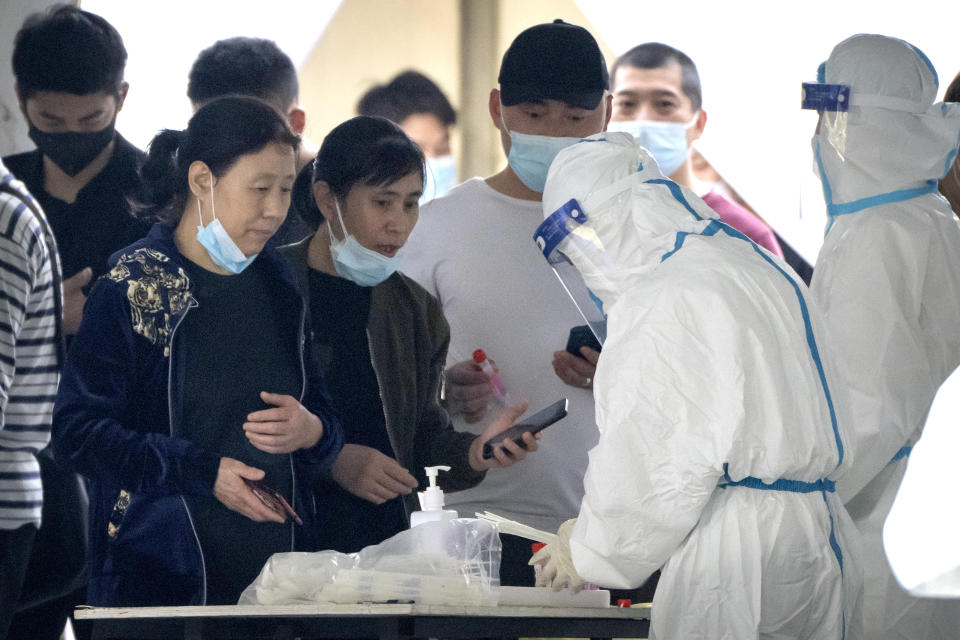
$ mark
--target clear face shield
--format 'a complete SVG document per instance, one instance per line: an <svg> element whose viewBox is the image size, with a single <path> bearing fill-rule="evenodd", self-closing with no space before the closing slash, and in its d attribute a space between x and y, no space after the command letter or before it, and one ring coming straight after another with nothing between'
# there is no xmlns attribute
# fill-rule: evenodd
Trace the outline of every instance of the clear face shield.
<svg viewBox="0 0 960 640"><path fill-rule="evenodd" d="M593 229L586 225L588 218L577 200L571 199L545 219L534 234L534 240L592 332L601 345L606 341L606 316L602 309L602 302L588 287L582 273L590 274L589 278L605 278L607 261L603 245Z"/></svg>
<svg viewBox="0 0 960 640"><path fill-rule="evenodd" d="M802 122L802 136L808 140L814 138L811 144L811 155L806 166L797 168L800 178L800 214L803 219L816 222L816 228L822 232L828 222L826 194L830 192L829 180L825 180L821 150L825 144L838 151L841 158L846 147L847 118L850 105L850 87L845 85L808 82L802 84L801 96Z"/></svg>

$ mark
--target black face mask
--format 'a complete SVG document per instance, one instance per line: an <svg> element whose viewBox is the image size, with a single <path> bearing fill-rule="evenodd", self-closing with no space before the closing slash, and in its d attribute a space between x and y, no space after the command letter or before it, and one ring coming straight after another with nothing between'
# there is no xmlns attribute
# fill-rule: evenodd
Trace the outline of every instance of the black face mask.
<svg viewBox="0 0 960 640"><path fill-rule="evenodd" d="M29 130L29 136L43 155L49 157L63 172L72 177L81 171L93 161L114 138L115 120L106 127L99 131L86 133L70 132L53 134L40 131L31 122Z"/></svg>

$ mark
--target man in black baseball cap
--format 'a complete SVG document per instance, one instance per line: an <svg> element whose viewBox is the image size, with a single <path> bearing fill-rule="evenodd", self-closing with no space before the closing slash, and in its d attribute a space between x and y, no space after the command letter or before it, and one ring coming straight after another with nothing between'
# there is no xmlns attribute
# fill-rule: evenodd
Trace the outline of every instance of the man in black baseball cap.
<svg viewBox="0 0 960 640"><path fill-rule="evenodd" d="M560 149L578 139L604 130L611 115L611 98L608 92L608 74L605 61L596 41L584 28L557 20L531 27L520 33L504 54L498 79L501 88L491 91L489 102L490 113L495 125L500 129L503 147L508 156L509 167L487 180L490 186L503 193L524 199L539 199L550 163Z"/></svg>
<svg viewBox="0 0 960 640"><path fill-rule="evenodd" d="M555 275L533 246L532 235L543 219L540 200L548 168L561 148L604 130L612 112L606 64L596 41L584 28L558 21L530 27L518 35L503 56L498 86L489 93L489 113L500 134L508 165L491 177L470 179L422 207L419 221L406 246L404 271L444 303L442 308L451 328L450 361L467 356L481 346L496 361L500 376L513 397L526 399L534 412L564 397L570 398L567 418L543 437L551 443L523 462L488 477L473 489L447 494L447 502L464 515L486 510L551 532L579 512L587 454L598 439L590 382L579 376L577 389L570 389L555 373L552 361L566 342L570 328L583 323ZM462 360L446 368L445 401L457 430L479 433L498 411L487 375L471 360ZM533 586L530 542L504 534L500 582L508 586Z"/></svg>
<svg viewBox="0 0 960 640"><path fill-rule="evenodd" d="M513 42L503 58L499 75L501 101L504 106L513 106L526 101L552 99L561 101L573 106L591 110L597 107L608 87L608 74L605 61L595 39L582 27L563 22L559 19L552 23L537 25L522 32Z"/></svg>

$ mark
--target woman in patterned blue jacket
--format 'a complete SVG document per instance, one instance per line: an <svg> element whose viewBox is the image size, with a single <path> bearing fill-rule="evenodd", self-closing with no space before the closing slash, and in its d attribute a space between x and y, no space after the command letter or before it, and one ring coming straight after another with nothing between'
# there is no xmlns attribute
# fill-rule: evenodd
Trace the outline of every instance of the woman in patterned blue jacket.
<svg viewBox="0 0 960 640"><path fill-rule="evenodd" d="M273 552L314 549L318 524L312 490L342 448L342 430L332 412L310 352L304 349L306 316L292 269L266 242L282 223L288 207L298 140L279 113L255 98L229 97L211 102L196 113L185 131L164 131L155 138L142 173L150 195L147 211L159 220L146 237L111 257L111 270L96 283L86 304L82 325L69 353L54 411L54 446L56 454L90 479L93 564L87 602L102 606L233 604Z"/></svg>

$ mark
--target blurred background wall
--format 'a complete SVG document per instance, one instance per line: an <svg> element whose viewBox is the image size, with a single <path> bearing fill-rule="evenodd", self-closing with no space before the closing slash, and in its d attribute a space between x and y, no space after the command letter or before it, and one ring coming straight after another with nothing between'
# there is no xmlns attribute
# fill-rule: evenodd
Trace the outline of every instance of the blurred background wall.
<svg viewBox="0 0 960 640"><path fill-rule="evenodd" d="M452 147L462 178L493 173L505 164L497 133L489 117L486 104L504 51L516 34L530 25L559 18L584 26L596 36L610 63L616 55L643 41L662 41L682 49L694 59L701 72L708 126L697 147L754 209L810 260L814 259L822 238L824 218L820 187L811 170L810 139L817 115L799 111L800 82L814 79L816 68L839 40L861 31L905 38L926 52L940 73L941 92L960 69L960 51L955 38L956 7L941 0L916 0L908 5L881 5L865 0L812 0L788 4L754 0L698 0L656 5L628 0L81 0L81 6L107 18L123 34L129 53L127 78L132 86L117 129L143 148L160 128L183 128L191 112L185 95L188 69L199 51L219 39L239 35L273 38L300 68L301 102L307 113L306 137L318 145L331 127L354 115L358 98L368 89L411 67L431 77L446 93L459 114ZM16 104L9 64L13 36L26 14L50 4L49 0L0 0L0 155L32 148Z"/></svg>

